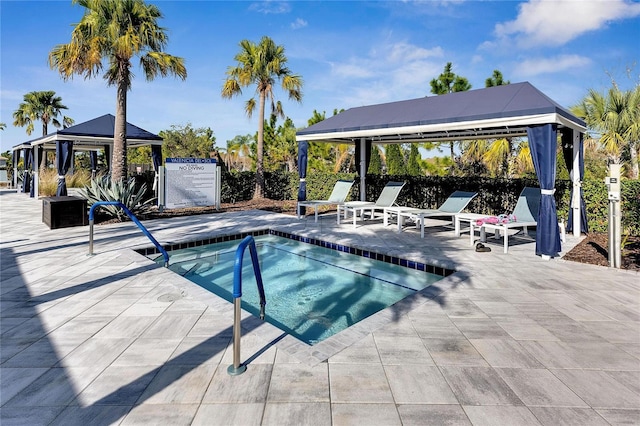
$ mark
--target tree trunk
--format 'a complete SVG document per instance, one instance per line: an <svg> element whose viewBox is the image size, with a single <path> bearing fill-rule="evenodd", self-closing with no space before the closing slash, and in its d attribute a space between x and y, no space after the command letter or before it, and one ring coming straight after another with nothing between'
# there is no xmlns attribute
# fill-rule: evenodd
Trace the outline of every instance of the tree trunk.
<svg viewBox="0 0 640 426"><path fill-rule="evenodd" d="M256 185L253 199L263 198L265 190L264 171L263 161L264 141L264 121L265 99L266 96L264 92L260 92L259 99L259 112L258 117L259 121L258 126L257 154L256 163Z"/></svg>
<svg viewBox="0 0 640 426"><path fill-rule="evenodd" d="M114 183L126 180L127 174L127 157L126 134L127 85L122 79L117 88L117 99L114 132L114 140L112 156L111 171L111 181Z"/></svg>
<svg viewBox="0 0 640 426"><path fill-rule="evenodd" d="M638 161L638 144L637 146L638 141L632 141L629 143L630 153L630 160L631 166L632 178L638 180L640 173Z"/></svg>
<svg viewBox="0 0 640 426"><path fill-rule="evenodd" d="M39 163L39 168L42 172L46 169L47 161L47 153L43 148L41 158L39 158L40 164ZM48 129L48 127L47 122L43 121L42 123L43 137L47 135Z"/></svg>

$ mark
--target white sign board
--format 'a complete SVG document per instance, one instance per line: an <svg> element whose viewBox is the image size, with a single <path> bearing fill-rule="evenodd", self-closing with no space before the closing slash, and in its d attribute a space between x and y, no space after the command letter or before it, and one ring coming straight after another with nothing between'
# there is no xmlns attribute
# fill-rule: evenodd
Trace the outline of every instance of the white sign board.
<svg viewBox="0 0 640 426"><path fill-rule="evenodd" d="M219 196L218 192L219 184L219 174L217 171L217 164L215 159L190 158L167 158L165 161L165 195L164 206L169 209L193 206L219 206Z"/></svg>

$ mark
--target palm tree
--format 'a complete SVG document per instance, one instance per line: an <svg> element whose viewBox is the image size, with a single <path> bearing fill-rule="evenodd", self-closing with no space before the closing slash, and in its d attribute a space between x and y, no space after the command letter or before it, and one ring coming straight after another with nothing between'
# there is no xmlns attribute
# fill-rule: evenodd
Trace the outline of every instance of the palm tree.
<svg viewBox="0 0 640 426"><path fill-rule="evenodd" d="M33 91L24 95L23 102L19 104L18 108L13 114L14 122L14 126L22 127L26 126L26 132L29 136L33 132L36 121L40 121L42 125L42 136L48 135L48 124L51 123L57 128L73 124L73 120L67 116L63 116L63 122L58 121L57 117L69 107L62 104L62 98L55 95L55 91Z"/></svg>
<svg viewBox="0 0 640 426"><path fill-rule="evenodd" d="M302 98L302 77L292 74L286 65L288 60L286 56L284 47L276 44L271 38L264 35L258 44L252 42L248 40L243 40L239 43L240 51L234 58L237 62L236 66L228 68L221 93L222 97L230 99L242 93L242 88L252 85L256 85L256 92L258 96L258 126L256 172L256 183L254 198L263 198L265 189L263 156L264 152L264 133L265 103L268 98L271 102L271 113L282 118L285 118L280 101L275 102L274 84L279 81L283 90L288 92L289 99L301 102ZM254 97L246 101L245 110L246 114L251 117L256 107L256 101Z"/></svg>
<svg viewBox="0 0 640 426"><path fill-rule="evenodd" d="M613 162L621 163L623 153L628 152L632 178L637 180L639 175L638 158L638 144L640 140L640 84L630 91L621 91L615 83L606 93L601 93L591 88L587 95L580 103L572 107L571 111L579 117L584 119L588 127L601 135L600 142L605 151Z"/></svg>
<svg viewBox="0 0 640 426"><path fill-rule="evenodd" d="M89 78L96 76L103 68L102 59L106 59L108 66L104 75L109 86L116 86L117 90L111 179L114 183L125 179L127 175L126 113L127 93L130 89L133 77L131 60L135 56L139 56L141 66L147 80L151 81L158 75L165 76L172 74L184 80L187 74L183 59L163 52L168 40L165 28L159 26L158 21L163 16L156 5L147 5L141 0L74 0L74 2L86 8L85 14L73 30L70 43L56 46L49 54L49 66L58 70L64 80L70 79L76 74Z"/></svg>
<svg viewBox="0 0 640 426"><path fill-rule="evenodd" d="M430 81L431 93L437 95L441 95L456 92L466 91L470 90L472 87L467 78L459 76L452 72L452 63L448 62L445 66L443 72L438 77L433 79ZM451 161L454 162L454 147L455 141L450 141L449 144Z"/></svg>
<svg viewBox="0 0 640 426"><path fill-rule="evenodd" d="M48 135L48 126L50 122L55 128L67 127L73 124L74 120L66 116L62 116L62 123L57 119L63 111L69 108L62 104L62 97L56 96L55 91L33 91L24 95L23 102L19 104L18 109L14 111L13 116L14 120L13 125L20 127L26 126L26 134L30 136L34 129L36 121L40 121L42 126L42 136ZM41 158L40 168L46 167L46 155Z"/></svg>

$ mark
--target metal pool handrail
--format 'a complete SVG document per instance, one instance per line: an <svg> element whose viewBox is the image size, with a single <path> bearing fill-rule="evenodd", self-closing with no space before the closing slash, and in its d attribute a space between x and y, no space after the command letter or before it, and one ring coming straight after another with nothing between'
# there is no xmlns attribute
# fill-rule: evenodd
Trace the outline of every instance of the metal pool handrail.
<svg viewBox="0 0 640 426"><path fill-rule="evenodd" d="M260 299L260 319L264 321L266 300L265 296L263 283L257 253L255 242L252 236L246 236L237 248L234 267L234 279L233 286L234 308L233 345L233 364L228 367L227 372L231 375L238 375L246 371L246 365L240 364L241 314L242 278L242 266L244 253L247 246L249 246L254 272L256 278Z"/></svg>
<svg viewBox="0 0 640 426"><path fill-rule="evenodd" d="M165 262L163 266L168 267L169 265L169 256L166 251L142 224L137 218L123 203L116 201L97 201L91 207L89 213L89 255L93 255L93 236L94 214L95 209L101 206L110 205L114 205L123 209L123 210L140 229L152 242L158 250L162 253Z"/></svg>

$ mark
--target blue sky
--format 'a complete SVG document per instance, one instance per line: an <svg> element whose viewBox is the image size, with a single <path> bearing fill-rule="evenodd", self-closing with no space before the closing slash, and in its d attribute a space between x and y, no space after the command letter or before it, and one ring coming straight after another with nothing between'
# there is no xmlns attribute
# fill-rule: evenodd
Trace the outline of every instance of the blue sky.
<svg viewBox="0 0 640 426"><path fill-rule="evenodd" d="M611 76L625 89L640 82L640 3L626 0L540 1L406 1L359 1L154 1L165 16L160 22L170 34L166 52L185 58L188 76L185 82L171 77L146 82L140 68L134 67L135 77L128 100L128 122L155 133L175 125L191 124L195 127L211 127L221 148L236 135L253 134L257 129L257 115L248 120L244 112L244 102L254 95L254 88L248 88L235 100L222 99L220 94L227 68L233 65L240 40L258 41L264 34L286 48L290 71L303 77L303 104L290 102L282 91L275 92L296 127L305 127L314 109L332 115L333 110L431 95L429 81L439 75L447 62L452 62L454 73L466 77L475 89L483 88L485 79L497 68L511 83L528 81L566 108L578 102L590 88L603 90L611 86ZM22 142L42 135L39 127L28 137L24 128L14 128L12 114L29 91L54 90L69 109L65 113L79 123L107 113L115 114L115 87L108 87L102 78L86 80L79 76L65 83L47 64L48 53L55 45L69 42L72 26L80 20L84 9L67 1L1 1L0 6L1 49L0 60L0 121L8 125L0 135L2 152Z"/></svg>

